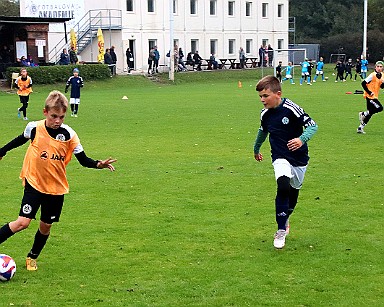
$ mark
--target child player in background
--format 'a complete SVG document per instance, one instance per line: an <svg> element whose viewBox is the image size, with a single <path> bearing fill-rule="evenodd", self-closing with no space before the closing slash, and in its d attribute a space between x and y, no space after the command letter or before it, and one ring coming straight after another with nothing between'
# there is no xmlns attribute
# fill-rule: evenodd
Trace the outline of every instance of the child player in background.
<svg viewBox="0 0 384 307"><path fill-rule="evenodd" d="M278 81L282 82L282 61L279 61L278 65L276 67L276 77L280 80Z"/></svg>
<svg viewBox="0 0 384 307"><path fill-rule="evenodd" d="M81 76L79 76L79 70L78 68L74 68L73 72L73 76L71 76L68 80L66 84L65 93L67 93L69 87L71 86L70 102L71 112L71 116L77 117L78 115L78 110L80 102L80 88L83 87L83 80Z"/></svg>
<svg viewBox="0 0 384 307"><path fill-rule="evenodd" d="M323 57L320 57L319 61L317 62L316 71L316 76L314 78L313 82L316 82L318 76L321 75L322 79L322 81L326 81L325 78L323 69L324 67Z"/></svg>
<svg viewBox="0 0 384 307"><path fill-rule="evenodd" d="M22 107L18 108L18 116L20 119L21 115L21 111L23 114L23 118L24 120L28 120L26 111L28 107L29 100L29 96L32 91L32 79L28 75L26 68L22 68L20 71L21 76L20 76L15 80L15 84L18 89L17 93L19 96L20 102L22 105Z"/></svg>
<svg viewBox="0 0 384 307"><path fill-rule="evenodd" d="M282 80L282 82L287 80L291 80L290 81L291 84L295 84L293 78L293 67L292 62L288 62L288 66L283 69L283 72L285 69L285 76Z"/></svg>
<svg viewBox="0 0 384 307"><path fill-rule="evenodd" d="M383 107L381 103L378 99L379 94L380 90L384 88L383 61L377 61L375 65L375 71L362 81L362 86L364 90L364 97L366 100L367 110L363 112L359 112L359 118L360 124L356 133L365 134L364 128L374 114L378 113L383 111Z"/></svg>
<svg viewBox="0 0 384 307"><path fill-rule="evenodd" d="M367 77L368 65L368 61L367 61L365 56L363 56L361 62L361 78L364 79Z"/></svg>
<svg viewBox="0 0 384 307"><path fill-rule="evenodd" d="M310 66L310 63L308 62L308 58L304 58L306 59L301 63L302 70L301 71L301 75L300 84L301 86L303 82L306 78L307 80L307 85L312 85L311 83L309 71L308 70Z"/></svg>

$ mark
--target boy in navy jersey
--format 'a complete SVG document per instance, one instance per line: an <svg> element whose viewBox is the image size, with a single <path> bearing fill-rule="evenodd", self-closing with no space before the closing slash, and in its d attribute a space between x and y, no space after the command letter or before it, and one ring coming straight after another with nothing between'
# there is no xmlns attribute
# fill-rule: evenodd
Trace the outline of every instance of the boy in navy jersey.
<svg viewBox="0 0 384 307"><path fill-rule="evenodd" d="M307 141L314 135L318 128L318 126L302 108L287 98L282 98L281 85L280 81L276 78L272 76L266 76L257 83L256 89L259 93L260 98L265 108L261 111L261 127L259 128L254 147L254 156L257 161L262 161L263 157L260 151L261 146L269 134L269 138L271 149L273 166L277 183L277 193L275 201L276 219L278 229L274 237L274 247L280 249L285 246L285 240L286 236L289 232L289 216L292 214L297 202L299 191L303 182L309 158L308 153Z"/></svg>
<svg viewBox="0 0 384 307"><path fill-rule="evenodd" d="M81 76L79 76L79 70L75 67L73 71L73 76L71 76L68 80L66 84L65 92L66 94L70 85L71 87L70 102L71 112L71 116L77 117L79 104L80 104L80 88L83 87L83 80Z"/></svg>

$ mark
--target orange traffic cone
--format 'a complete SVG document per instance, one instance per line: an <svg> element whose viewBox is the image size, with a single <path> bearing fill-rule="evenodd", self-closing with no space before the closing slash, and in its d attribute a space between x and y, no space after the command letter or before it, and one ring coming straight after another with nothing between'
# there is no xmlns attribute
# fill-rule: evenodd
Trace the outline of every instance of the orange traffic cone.
<svg viewBox="0 0 384 307"><path fill-rule="evenodd" d="M242 88L242 82L240 81L238 81L238 88Z"/></svg>

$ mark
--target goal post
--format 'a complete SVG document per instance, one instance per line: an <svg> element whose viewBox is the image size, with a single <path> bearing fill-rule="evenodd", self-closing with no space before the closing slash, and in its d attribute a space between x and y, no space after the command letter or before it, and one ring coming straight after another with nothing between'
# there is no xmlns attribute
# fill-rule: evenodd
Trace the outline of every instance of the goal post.
<svg viewBox="0 0 384 307"><path fill-rule="evenodd" d="M346 54L344 53L337 53L335 54L331 54L330 57L329 63L336 63L338 61L344 62L346 59Z"/></svg>
<svg viewBox="0 0 384 307"><path fill-rule="evenodd" d="M274 76L276 76L276 67L280 60L285 68L288 64L288 62L292 62L292 63L294 67L300 65L300 63L304 61L304 60L307 56L307 51L304 47L299 49L274 49L273 56L273 60ZM295 70L296 69L293 69L293 74Z"/></svg>

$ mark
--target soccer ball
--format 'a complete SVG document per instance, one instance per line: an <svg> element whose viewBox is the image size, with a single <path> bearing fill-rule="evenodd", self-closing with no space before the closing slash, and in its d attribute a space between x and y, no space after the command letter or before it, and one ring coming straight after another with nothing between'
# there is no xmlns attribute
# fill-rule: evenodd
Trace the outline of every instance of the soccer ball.
<svg viewBox="0 0 384 307"><path fill-rule="evenodd" d="M0 281L9 281L14 275L16 271L16 264L12 257L9 256L4 254L0 254Z"/></svg>
<svg viewBox="0 0 384 307"><path fill-rule="evenodd" d="M328 77L323 78L326 80L328 80Z"/></svg>

